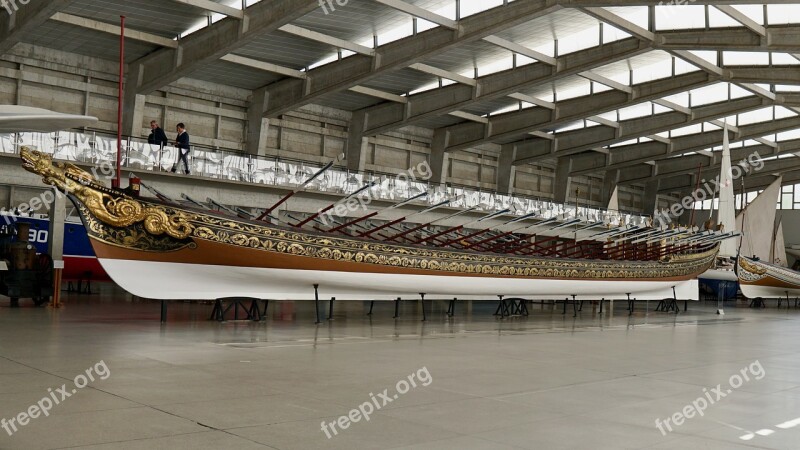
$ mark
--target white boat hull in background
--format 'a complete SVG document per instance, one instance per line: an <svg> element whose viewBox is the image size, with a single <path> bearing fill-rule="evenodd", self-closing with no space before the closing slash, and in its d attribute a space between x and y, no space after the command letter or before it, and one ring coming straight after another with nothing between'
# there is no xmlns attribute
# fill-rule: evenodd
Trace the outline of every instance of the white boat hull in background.
<svg viewBox="0 0 800 450"><path fill-rule="evenodd" d="M314 284L318 283L321 300L334 297L338 300L393 300L399 297L409 300L418 299L421 292L431 299L494 300L499 295L539 300L561 300L575 293L578 300L625 299L627 293L638 300L660 300L673 297L673 285L678 300L698 300L698 280L678 281L616 281L532 279L361 273L309 270L298 270L221 266L110 259L100 259L101 264L115 282L132 294L144 298L171 300L214 300L220 298L240 297L282 300L314 300Z"/></svg>
<svg viewBox="0 0 800 450"><path fill-rule="evenodd" d="M750 258L740 257L738 261L738 272L741 290L746 297L751 298L761 297L766 298L800 297L800 272L795 271L784 267Z"/></svg>
<svg viewBox="0 0 800 450"><path fill-rule="evenodd" d="M796 298L800 297L800 289L782 288L783 287L751 285L740 284L741 291L745 297L750 298L786 298L787 294L789 298Z"/></svg>
<svg viewBox="0 0 800 450"><path fill-rule="evenodd" d="M720 281L725 281L738 282L738 278L734 271L732 270L710 269L697 277L701 280L703 279Z"/></svg>

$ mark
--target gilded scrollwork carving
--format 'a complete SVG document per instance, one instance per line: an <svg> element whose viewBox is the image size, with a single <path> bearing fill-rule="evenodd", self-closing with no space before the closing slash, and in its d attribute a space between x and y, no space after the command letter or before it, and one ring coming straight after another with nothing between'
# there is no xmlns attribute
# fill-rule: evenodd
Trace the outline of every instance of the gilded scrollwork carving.
<svg viewBox="0 0 800 450"><path fill-rule="evenodd" d="M125 228L113 228L101 222L89 213L88 209L83 204L78 204L79 211L86 225L87 233L94 238L112 245L148 252L170 252L188 248L196 248L196 244L189 238L182 240L177 240L167 235L155 236L146 231L141 223Z"/></svg>
<svg viewBox="0 0 800 450"><path fill-rule="evenodd" d="M684 276L694 274L710 265L716 254L716 249L697 255L685 255L668 264L662 261L642 262L558 259L533 257L519 257L396 245L353 239L334 237L302 231L280 229L198 214L193 217L194 238L231 244L242 247L335 261L341 261L445 272L501 276L590 279L663 278Z"/></svg>
<svg viewBox="0 0 800 450"><path fill-rule="evenodd" d="M179 211L168 211L162 206L148 205L117 192L112 191L100 185L93 176L74 165L67 163L53 163L52 156L23 147L20 152L24 169L42 176L44 183L55 187L67 194L75 196L98 220L113 227L124 228L141 223L146 231L155 236L165 235L181 240L191 236L193 229L187 214Z"/></svg>
<svg viewBox="0 0 800 450"><path fill-rule="evenodd" d="M756 278L759 278L767 273L767 269L759 266L759 265L752 263L745 258L739 258L738 261L739 266L747 272L756 276Z"/></svg>

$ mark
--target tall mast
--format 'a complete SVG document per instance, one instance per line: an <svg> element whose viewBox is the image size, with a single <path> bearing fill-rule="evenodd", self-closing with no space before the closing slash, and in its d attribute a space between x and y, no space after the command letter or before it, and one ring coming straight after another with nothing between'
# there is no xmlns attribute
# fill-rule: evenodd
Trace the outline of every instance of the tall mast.
<svg viewBox="0 0 800 450"><path fill-rule="evenodd" d="M723 227L724 232L731 232L736 230L734 191L732 176L731 158L727 122L724 128L723 155L721 167L720 182L719 207L718 210L719 222ZM736 243L732 240L727 240L722 243L719 254L720 257L735 257L737 253Z"/></svg>

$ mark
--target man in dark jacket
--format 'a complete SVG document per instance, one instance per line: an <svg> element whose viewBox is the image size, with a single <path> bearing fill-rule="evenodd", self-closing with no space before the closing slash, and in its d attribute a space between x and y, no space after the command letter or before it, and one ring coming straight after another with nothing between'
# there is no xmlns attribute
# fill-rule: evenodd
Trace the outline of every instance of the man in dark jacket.
<svg viewBox="0 0 800 450"><path fill-rule="evenodd" d="M190 138L183 123L179 123L176 128L178 135L176 139L175 145L178 149L178 160L171 170L174 174L176 171L178 166L182 161L187 175L191 174L188 161L188 157L190 150Z"/></svg>
<svg viewBox="0 0 800 450"><path fill-rule="evenodd" d="M152 132L148 138L148 143L155 145L163 146L168 144L168 138L164 130L158 126L157 121L153 120L150 124Z"/></svg>

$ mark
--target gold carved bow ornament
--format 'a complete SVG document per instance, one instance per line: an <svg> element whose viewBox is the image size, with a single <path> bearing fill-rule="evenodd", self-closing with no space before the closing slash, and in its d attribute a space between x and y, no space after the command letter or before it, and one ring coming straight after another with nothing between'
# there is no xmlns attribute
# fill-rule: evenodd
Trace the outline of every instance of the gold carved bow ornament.
<svg viewBox="0 0 800 450"><path fill-rule="evenodd" d="M70 163L53 163L51 155L32 150L23 146L20 153L24 169L43 177L43 182L77 198L98 220L110 226L124 228L141 223L147 232L155 236L166 235L179 240L188 238L192 233L194 228L186 214L179 212L167 212L166 207L146 205L120 192L111 190L99 184L91 174Z"/></svg>

